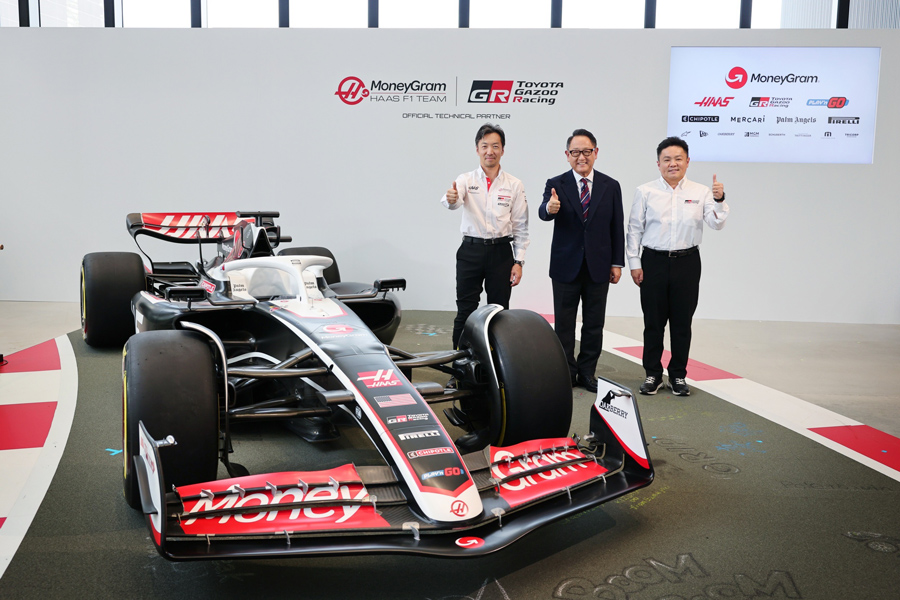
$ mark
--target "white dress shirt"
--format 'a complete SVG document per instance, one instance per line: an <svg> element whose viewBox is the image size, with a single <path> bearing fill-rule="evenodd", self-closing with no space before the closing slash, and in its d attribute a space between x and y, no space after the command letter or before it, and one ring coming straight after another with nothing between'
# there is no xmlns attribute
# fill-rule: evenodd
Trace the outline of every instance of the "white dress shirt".
<svg viewBox="0 0 900 600"><path fill-rule="evenodd" d="M684 250L698 245L702 242L703 223L716 230L722 229L729 213L729 207L724 201L716 203L709 187L684 178L673 188L661 177L656 180L640 186L636 190L627 227L626 242L626 256L631 270L642 269L640 254L641 246L663 251Z"/></svg>
<svg viewBox="0 0 900 600"><path fill-rule="evenodd" d="M524 187L521 181L501 169L488 190L487 177L480 166L474 171L460 175L455 179L459 200L451 205L444 194L440 202L446 207L454 211L464 206L461 222L461 233L466 236L487 239L512 237L514 260L524 261L525 252L530 242L528 231L528 210Z"/></svg>
<svg viewBox="0 0 900 600"><path fill-rule="evenodd" d="M583 177L573 170L571 172L575 179L578 192L580 197L582 190L582 183L581 181ZM590 174L584 177L588 180L588 189L592 194L593 186L593 174L594 172L592 168Z"/></svg>

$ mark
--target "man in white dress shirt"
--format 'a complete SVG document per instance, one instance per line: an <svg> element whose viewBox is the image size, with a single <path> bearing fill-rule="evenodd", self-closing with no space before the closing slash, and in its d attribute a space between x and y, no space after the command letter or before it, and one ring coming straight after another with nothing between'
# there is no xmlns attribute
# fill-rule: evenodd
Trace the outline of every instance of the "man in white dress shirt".
<svg viewBox="0 0 900 600"><path fill-rule="evenodd" d="M657 147L658 165L661 177L637 188L628 222L626 238L626 255L634 282L639 286L644 322L642 361L646 378L640 389L640 394L655 394L664 385L662 361L664 329L669 326L672 357L668 365L669 385L675 395L686 396L691 392L685 381L691 338L692 318L698 303L701 268L699 245L702 239L703 223L716 230L723 228L730 209L725 201L724 187L713 174L713 188L688 180L685 176L690 161L687 144L678 137L668 137Z"/></svg>
<svg viewBox="0 0 900 600"><path fill-rule="evenodd" d="M463 209L461 224L462 242L457 253L456 270L457 311L452 336L453 347L457 348L466 319L478 306L483 287L487 294L487 302L501 305L508 309L512 288L521 282L525 253L529 244L527 203L522 182L501 169L500 161L505 149L505 134L499 126L485 124L479 128L475 140L476 152L481 163L478 169L458 176L441 200L442 204L450 210Z"/></svg>

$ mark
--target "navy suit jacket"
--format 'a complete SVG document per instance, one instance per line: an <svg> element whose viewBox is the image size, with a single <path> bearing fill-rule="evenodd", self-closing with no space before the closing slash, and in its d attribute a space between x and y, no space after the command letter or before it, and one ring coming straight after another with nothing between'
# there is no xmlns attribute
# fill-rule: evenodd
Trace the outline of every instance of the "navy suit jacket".
<svg viewBox="0 0 900 600"><path fill-rule="evenodd" d="M598 283L609 281L611 266L624 264L624 221L621 188L617 181L595 170L587 221L583 219L578 185L571 170L547 181L542 202L538 210L540 219L554 222L549 274L552 279L564 282L571 282L575 280L585 259L592 280ZM555 215L547 213L547 206L554 188L560 201L560 209Z"/></svg>

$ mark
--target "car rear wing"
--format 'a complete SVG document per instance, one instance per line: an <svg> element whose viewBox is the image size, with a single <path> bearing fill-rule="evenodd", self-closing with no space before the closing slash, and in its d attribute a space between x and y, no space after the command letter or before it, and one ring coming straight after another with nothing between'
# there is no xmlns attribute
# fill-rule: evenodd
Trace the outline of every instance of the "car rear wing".
<svg viewBox="0 0 900 600"><path fill-rule="evenodd" d="M126 218L126 226L134 239L139 235L145 235L177 243L218 243L233 237L236 229L245 221L253 221L237 212L211 212L207 213L129 213Z"/></svg>

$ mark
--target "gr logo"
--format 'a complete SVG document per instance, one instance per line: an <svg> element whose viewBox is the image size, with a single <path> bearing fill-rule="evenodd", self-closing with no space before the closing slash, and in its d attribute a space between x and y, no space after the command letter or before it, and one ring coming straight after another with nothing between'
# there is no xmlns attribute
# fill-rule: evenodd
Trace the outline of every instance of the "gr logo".
<svg viewBox="0 0 900 600"><path fill-rule="evenodd" d="M470 103L505 103L509 102L512 90L513 81L474 80L472 84L468 101Z"/></svg>

